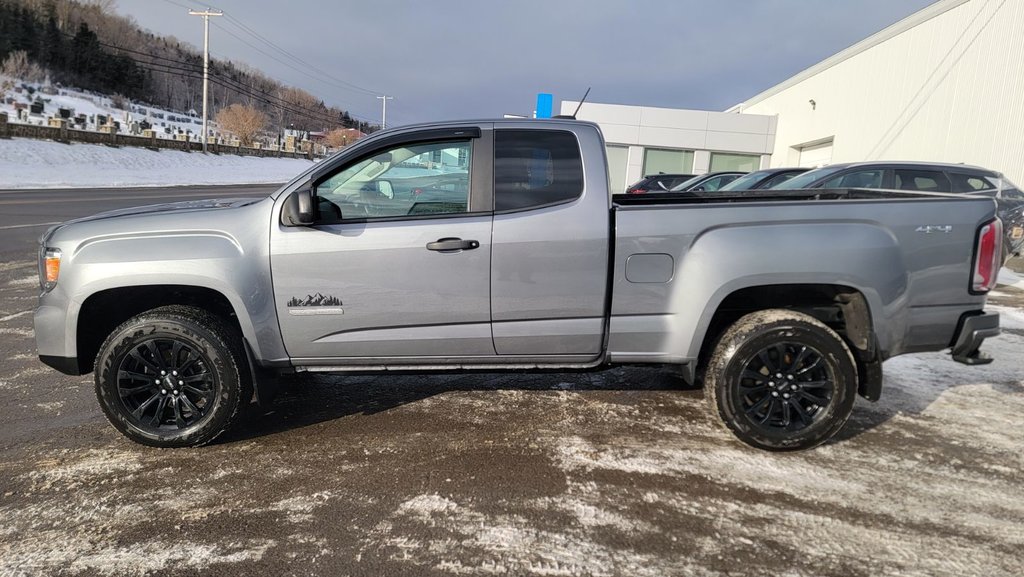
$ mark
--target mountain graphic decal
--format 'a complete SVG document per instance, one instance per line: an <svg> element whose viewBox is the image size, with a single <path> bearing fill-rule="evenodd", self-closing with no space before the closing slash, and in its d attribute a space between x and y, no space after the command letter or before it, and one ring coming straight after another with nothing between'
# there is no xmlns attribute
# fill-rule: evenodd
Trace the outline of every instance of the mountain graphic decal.
<svg viewBox="0 0 1024 577"><path fill-rule="evenodd" d="M287 301L287 307L307 307L330 306L340 306L344 303L338 298L333 296L326 296L318 292L315 294L304 297L293 297Z"/></svg>

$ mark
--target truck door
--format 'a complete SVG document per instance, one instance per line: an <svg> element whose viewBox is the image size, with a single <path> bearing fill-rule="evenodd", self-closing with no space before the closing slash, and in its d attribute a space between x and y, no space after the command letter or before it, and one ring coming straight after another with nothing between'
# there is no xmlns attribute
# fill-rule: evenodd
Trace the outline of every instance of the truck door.
<svg viewBox="0 0 1024 577"><path fill-rule="evenodd" d="M596 355L602 351L609 251L609 210L608 181L600 135L590 125L556 125L543 129L531 128L495 129L494 180L495 211L492 240L491 310L495 350L500 355ZM583 157L593 160L584 171ZM590 147L581 158L581 145Z"/></svg>
<svg viewBox="0 0 1024 577"><path fill-rule="evenodd" d="M276 306L286 349L292 359L349 360L358 364L380 357L382 363L402 363L402 358L449 357L495 355L490 330L489 282L491 234L490 131L471 128L394 136L314 178L318 213L314 227L286 227L275 221L271 237L271 265Z"/></svg>

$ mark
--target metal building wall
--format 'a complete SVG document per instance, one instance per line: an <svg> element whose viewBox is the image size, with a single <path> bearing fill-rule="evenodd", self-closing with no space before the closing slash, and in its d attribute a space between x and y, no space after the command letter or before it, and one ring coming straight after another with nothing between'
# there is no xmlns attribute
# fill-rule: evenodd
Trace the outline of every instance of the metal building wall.
<svg viewBox="0 0 1024 577"><path fill-rule="evenodd" d="M801 147L833 139L832 162L872 160L921 160L975 164L1000 171L1019 184L1024 182L1024 0L942 0L730 110L736 112L779 115L772 167L798 163Z"/></svg>

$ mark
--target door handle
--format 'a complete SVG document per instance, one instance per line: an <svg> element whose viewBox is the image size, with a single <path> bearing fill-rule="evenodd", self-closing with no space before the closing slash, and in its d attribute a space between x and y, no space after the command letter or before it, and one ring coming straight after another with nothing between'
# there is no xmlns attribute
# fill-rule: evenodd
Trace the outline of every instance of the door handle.
<svg viewBox="0 0 1024 577"><path fill-rule="evenodd" d="M426 248L432 251L449 252L453 252L461 250L470 250L478 248L480 245L478 241L474 240L463 240L459 238L453 238L449 237L440 239L434 242L427 243Z"/></svg>

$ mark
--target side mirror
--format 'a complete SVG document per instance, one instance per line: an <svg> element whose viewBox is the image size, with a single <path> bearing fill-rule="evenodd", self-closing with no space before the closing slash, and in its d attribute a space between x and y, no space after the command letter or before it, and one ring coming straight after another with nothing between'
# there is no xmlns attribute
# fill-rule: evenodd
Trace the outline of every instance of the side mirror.
<svg viewBox="0 0 1024 577"><path fill-rule="evenodd" d="M704 185L700 185L691 190L696 191L698 191L703 192L701 191L706 191L706 189Z"/></svg>
<svg viewBox="0 0 1024 577"><path fill-rule="evenodd" d="M314 224L315 218L313 200L313 195L311 187L304 187L292 193L285 201L281 217L282 225L287 226L309 226Z"/></svg>

